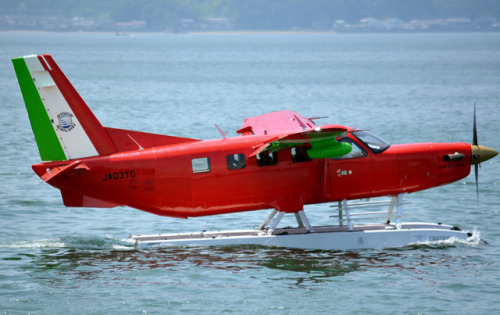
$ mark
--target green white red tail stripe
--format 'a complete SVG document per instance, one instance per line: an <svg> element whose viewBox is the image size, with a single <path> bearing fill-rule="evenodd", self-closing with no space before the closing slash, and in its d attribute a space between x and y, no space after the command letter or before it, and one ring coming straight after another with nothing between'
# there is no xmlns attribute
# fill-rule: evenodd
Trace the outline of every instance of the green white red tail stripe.
<svg viewBox="0 0 500 315"><path fill-rule="evenodd" d="M43 161L60 161L113 153L117 151L115 145L106 131L92 113L83 100L53 60L49 55L40 56L33 55L12 59L38 147Z"/></svg>

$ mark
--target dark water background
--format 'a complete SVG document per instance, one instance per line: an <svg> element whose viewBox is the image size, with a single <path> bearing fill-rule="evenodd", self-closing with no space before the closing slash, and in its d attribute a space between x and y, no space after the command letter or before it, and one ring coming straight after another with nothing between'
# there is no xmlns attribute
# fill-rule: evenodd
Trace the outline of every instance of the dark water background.
<svg viewBox="0 0 500 315"><path fill-rule="evenodd" d="M227 134L234 135L245 118L276 110L295 110L306 116L330 116L321 122L369 129L392 143L445 141L468 142L472 140L473 103L476 103L480 143L500 150L500 36L496 34L371 34L367 35L301 34L189 35L139 34L126 37L104 34L0 33L0 135L0 311L7 314L126 313L296 313L482 313L500 311L500 157L484 163L480 171L480 202L478 206L473 175L457 183L407 196L411 204L405 208L411 221L443 222L476 231L480 238L468 243L432 243L392 249L343 252L298 250L255 247L134 249L127 235L241 228L250 228L264 219L268 211L233 214L184 220L159 217L128 208L103 209L64 208L58 191L42 182L29 167L40 160L10 59L32 53L52 55L103 124L107 126L204 139L221 137L213 124L217 123ZM329 207L316 205L305 208L313 224L328 223Z"/></svg>

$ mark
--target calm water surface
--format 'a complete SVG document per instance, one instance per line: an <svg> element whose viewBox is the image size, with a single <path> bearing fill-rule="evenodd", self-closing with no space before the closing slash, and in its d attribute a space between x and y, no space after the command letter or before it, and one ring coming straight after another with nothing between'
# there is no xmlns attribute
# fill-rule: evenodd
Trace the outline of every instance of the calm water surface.
<svg viewBox="0 0 500 315"><path fill-rule="evenodd" d="M127 235L241 228L250 228L263 220L269 211L253 212L184 220L160 217L123 207L114 209L64 208L58 191L42 182L29 167L40 160L10 59L32 53L52 55L103 124L107 126L204 139L221 137L213 124L217 123L227 134L234 135L245 118L276 110L295 110L306 116L329 116L320 123L340 124L368 129L393 143L446 141L471 142L473 103L478 107L479 143L500 150L500 38L499 34L271 35L184 35L146 34L118 37L113 34L54 34L0 33L0 133L0 311L7 314L126 313L296 313L388 313L492 313L500 311L500 157L484 163L480 171L480 201L478 205L473 175L454 184L407 196L411 204L405 208L411 221L445 222L476 232L477 238L469 243L432 243L393 249L344 252L299 250L255 247L150 249L135 250ZM313 224L327 223L331 209L317 205L305 208Z"/></svg>

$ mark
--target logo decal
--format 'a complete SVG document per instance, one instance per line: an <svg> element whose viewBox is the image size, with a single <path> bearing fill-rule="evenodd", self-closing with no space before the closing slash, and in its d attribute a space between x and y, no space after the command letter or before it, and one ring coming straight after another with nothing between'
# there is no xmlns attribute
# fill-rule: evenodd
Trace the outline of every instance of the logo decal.
<svg viewBox="0 0 500 315"><path fill-rule="evenodd" d="M71 113L67 112L63 112L57 115L57 116L59 123L59 125L57 125L57 129L64 132L68 132L72 130L75 126L75 124L72 120L73 115Z"/></svg>
<svg viewBox="0 0 500 315"><path fill-rule="evenodd" d="M343 176L350 175L352 174L352 170L342 170L338 169L337 172L337 176L339 177Z"/></svg>

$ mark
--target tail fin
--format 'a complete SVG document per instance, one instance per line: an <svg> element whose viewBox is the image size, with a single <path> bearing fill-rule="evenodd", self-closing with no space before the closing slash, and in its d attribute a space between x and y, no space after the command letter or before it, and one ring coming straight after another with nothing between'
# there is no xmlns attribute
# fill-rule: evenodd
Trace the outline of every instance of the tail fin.
<svg viewBox="0 0 500 315"><path fill-rule="evenodd" d="M37 56L32 55L16 58L12 60L40 154L42 161L61 161L99 155L111 154L118 151L107 132L90 110L78 93L57 65L50 55Z"/></svg>

